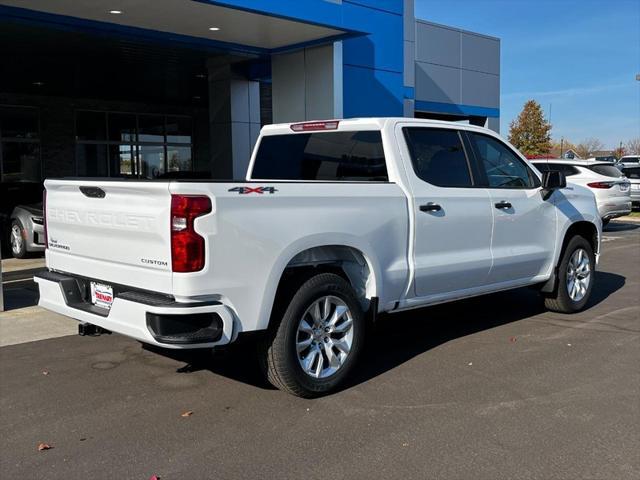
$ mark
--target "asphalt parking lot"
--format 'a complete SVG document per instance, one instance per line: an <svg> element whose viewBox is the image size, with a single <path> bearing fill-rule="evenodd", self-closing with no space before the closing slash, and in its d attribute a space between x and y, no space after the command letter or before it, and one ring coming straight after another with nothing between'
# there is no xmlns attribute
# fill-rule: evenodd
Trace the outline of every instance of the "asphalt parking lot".
<svg viewBox="0 0 640 480"><path fill-rule="evenodd" d="M595 290L587 311L570 316L546 312L537 294L528 288L382 318L372 334L359 373L350 386L337 394L317 400L302 400L271 389L260 380L252 348L238 347L218 357L168 355L143 349L139 343L115 334L96 337L67 336L0 347L0 476L4 479L148 479L154 475L163 479L310 478L583 479L640 479L640 224L612 223L606 232ZM47 443L51 449L38 452L39 443Z"/></svg>

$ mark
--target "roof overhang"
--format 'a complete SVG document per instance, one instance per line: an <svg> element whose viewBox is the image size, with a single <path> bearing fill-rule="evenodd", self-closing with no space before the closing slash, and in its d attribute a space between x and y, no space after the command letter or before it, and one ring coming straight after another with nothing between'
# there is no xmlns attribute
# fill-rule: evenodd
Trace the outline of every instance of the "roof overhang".
<svg viewBox="0 0 640 480"><path fill-rule="evenodd" d="M191 42L214 48L240 52L266 54L298 48L307 45L327 43L338 39L365 34L342 23L341 4L320 0L314 1L316 12L312 9L300 9L297 3L277 1L263 2L260 10L250 7L257 2L242 0L229 1L197 0L83 0L0 0L0 16L11 19L46 24L50 26L136 35L163 36L168 40ZM283 8L284 3L288 3L288 9Z"/></svg>

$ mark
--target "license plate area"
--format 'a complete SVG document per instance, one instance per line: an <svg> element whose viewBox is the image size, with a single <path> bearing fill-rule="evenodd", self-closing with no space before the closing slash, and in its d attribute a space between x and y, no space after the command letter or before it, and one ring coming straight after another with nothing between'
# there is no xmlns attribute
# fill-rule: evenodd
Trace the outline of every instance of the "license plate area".
<svg viewBox="0 0 640 480"><path fill-rule="evenodd" d="M107 284L91 281L90 284L90 295L91 303L97 307L103 308L109 311L113 303L113 287Z"/></svg>

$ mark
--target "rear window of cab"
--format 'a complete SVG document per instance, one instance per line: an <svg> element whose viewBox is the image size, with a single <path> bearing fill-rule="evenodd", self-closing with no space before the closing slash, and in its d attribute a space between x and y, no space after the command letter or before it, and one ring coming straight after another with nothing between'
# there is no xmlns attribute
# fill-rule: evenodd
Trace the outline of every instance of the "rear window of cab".
<svg viewBox="0 0 640 480"><path fill-rule="evenodd" d="M380 131L372 130L370 131L350 131L324 132L269 135L262 137L256 155L251 175L251 179L276 180L331 181L389 181Z"/></svg>

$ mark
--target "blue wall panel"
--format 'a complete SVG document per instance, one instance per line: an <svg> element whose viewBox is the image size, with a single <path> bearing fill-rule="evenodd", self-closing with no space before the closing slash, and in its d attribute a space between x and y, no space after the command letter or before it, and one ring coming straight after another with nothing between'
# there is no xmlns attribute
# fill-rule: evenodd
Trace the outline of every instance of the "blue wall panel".
<svg viewBox="0 0 640 480"><path fill-rule="evenodd" d="M371 0L344 0L342 4L345 21L362 30L371 31L370 35L343 40L343 113L346 118L365 116L401 116L403 112L404 87L403 82L403 0L385 0L380 2Z"/></svg>
<svg viewBox="0 0 640 480"><path fill-rule="evenodd" d="M348 3L355 4L388 12L397 14L402 15L403 11L403 2L395 0L343 0L343 4Z"/></svg>
<svg viewBox="0 0 640 480"><path fill-rule="evenodd" d="M345 118L379 116L403 116L403 78L402 73L391 72L366 68L344 65L343 70L343 88L344 109L343 114Z"/></svg>
<svg viewBox="0 0 640 480"><path fill-rule="evenodd" d="M344 17L356 17L362 19L372 33L366 36L362 36L350 39L343 44L343 60L345 64L352 65L373 67L379 69L394 71L403 71L403 16L352 4L344 4Z"/></svg>

